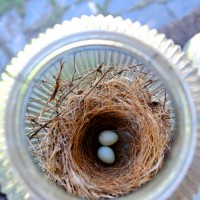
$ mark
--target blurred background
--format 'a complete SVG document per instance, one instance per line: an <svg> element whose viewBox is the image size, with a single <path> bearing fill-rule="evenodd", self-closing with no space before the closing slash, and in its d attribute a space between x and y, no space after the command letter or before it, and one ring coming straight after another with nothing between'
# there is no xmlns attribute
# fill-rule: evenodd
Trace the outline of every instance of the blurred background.
<svg viewBox="0 0 200 200"><path fill-rule="evenodd" d="M65 20L69 20L73 17L79 17L82 15L95 15L102 14L107 15L120 16L125 19L129 18L133 21L138 21L142 24L146 24L151 28L156 28L160 32L166 34L168 38L172 38L175 42L183 47L186 42L194 35L200 31L200 0L92 0L15 0L0 0L0 74L5 68L5 67L10 61L12 57L16 56L18 51L23 49L24 45L31 42L31 39L37 37L40 32L45 32L46 29L54 26L55 24L60 23ZM5 195L0 193L0 200L6 199Z"/></svg>
<svg viewBox="0 0 200 200"><path fill-rule="evenodd" d="M65 20L69 20L73 17L79 17L84 14L89 15L95 15L102 14L107 15L111 14L115 16L122 16L124 19L129 18L133 21L138 21L142 24L147 24L151 28L157 28L159 32L162 32L166 34L168 38L172 38L179 45L184 46L187 40L200 31L200 0L92 0L16 0L0 0L0 72L2 72L12 57L16 55L18 51L22 49L26 43L29 43L32 38L37 37L40 32L44 32L48 28L53 27L56 23L60 23Z"/></svg>

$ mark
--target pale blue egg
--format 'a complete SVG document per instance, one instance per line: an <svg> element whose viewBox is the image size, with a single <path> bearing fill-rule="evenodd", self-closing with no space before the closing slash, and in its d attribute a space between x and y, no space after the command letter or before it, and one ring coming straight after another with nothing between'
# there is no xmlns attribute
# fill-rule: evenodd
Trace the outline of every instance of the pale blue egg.
<svg viewBox="0 0 200 200"><path fill-rule="evenodd" d="M101 161L105 163L110 164L114 163L115 159L115 156L114 151L109 147L103 146L99 148L98 151L98 157Z"/></svg>

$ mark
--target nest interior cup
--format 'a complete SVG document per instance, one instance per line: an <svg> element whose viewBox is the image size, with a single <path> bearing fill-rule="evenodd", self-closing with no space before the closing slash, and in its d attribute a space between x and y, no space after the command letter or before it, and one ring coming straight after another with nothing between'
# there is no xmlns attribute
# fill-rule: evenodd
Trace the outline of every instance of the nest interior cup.
<svg viewBox="0 0 200 200"><path fill-rule="evenodd" d="M115 64L129 66L136 65L142 62L144 70L149 73L151 77L159 79L159 83L152 90L165 86L175 117L175 123L174 140L170 151L161 170L150 182L132 193L121 197L124 199L147 199L151 200L160 199L165 199L174 194L176 189L185 176L192 161L195 148L197 120L193 94L191 88L196 84L195 80L196 70L192 68L184 58L179 48L154 30L149 30L146 26L142 27L137 23L133 23L129 20L124 21L120 18L106 17L101 16L95 17L85 17L79 19L75 18L70 22L66 22L43 34L30 45L26 47L24 51L19 53L18 58L13 60L12 64L8 66L5 73L2 77L4 81L8 80L5 89L7 96L3 114L4 128L5 136L7 144L9 158L7 162L9 169L9 175L16 171L20 181L12 186L13 190L9 195L11 199L17 198L30 199L76 199L76 197L64 192L48 182L38 169L35 166L28 150L28 145L33 148L26 139L26 135L29 131L30 127L26 127L25 118L27 114L27 105L30 99L36 99L40 97L46 98L46 94L39 90L38 84L44 77L55 82L54 76L58 74L61 61L65 61L66 67L63 69L62 78L68 80L73 76L74 56L75 55L76 66L80 73L90 68L97 68L102 62L106 67ZM32 106L32 113L37 112L41 110L41 105L38 103ZM90 156L83 147L81 152L92 160L95 159L95 155ZM129 81L134 79L133 74L126 73L124 77ZM81 138L80 148L82 143L91 146L87 142L85 138ZM112 124L117 123L113 113L112 120ZM99 123L104 127L103 117L101 117ZM158 99L162 94L159 93L154 97ZM97 138L97 135L91 135L92 138ZM87 133L92 131L86 129ZM103 131L100 128L97 132ZM35 164L39 161L35 159ZM4 181L9 181L8 177ZM5 191L8 190L5 186ZM109 128L105 126L104 129Z"/></svg>

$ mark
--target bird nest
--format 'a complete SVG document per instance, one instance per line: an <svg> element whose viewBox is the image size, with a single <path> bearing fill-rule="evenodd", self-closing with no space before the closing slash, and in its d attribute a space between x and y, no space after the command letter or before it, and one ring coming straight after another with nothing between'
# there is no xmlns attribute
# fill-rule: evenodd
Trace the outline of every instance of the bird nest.
<svg viewBox="0 0 200 200"><path fill-rule="evenodd" d="M47 79L41 80L39 86L48 97L39 112L31 115L27 113L27 119L29 123L33 127L27 136L34 158L38 163L43 172L54 182L59 186L68 192L83 198L92 199L107 199L122 196L139 188L150 180L159 170L163 165L166 156L169 151L173 133L173 112L167 97L165 88L162 87L160 81L147 71L142 71L143 67L141 65L129 66L107 66L101 65L96 68L89 69L79 73L74 68L74 74L70 80L66 80L62 79L62 71L65 66L64 62L61 62L58 73L53 84ZM105 130L111 130L117 133L119 138L117 142L112 147L116 157L114 164L103 163L97 156L97 150L101 146L98 140L99 133ZM38 99L33 99L29 101L29 106L35 101L41 101Z"/></svg>

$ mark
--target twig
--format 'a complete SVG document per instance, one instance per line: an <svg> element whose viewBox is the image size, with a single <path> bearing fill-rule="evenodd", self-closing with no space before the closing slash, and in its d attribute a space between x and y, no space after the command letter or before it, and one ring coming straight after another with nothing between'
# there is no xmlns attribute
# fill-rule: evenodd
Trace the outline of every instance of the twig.
<svg viewBox="0 0 200 200"><path fill-rule="evenodd" d="M102 68L104 64L104 62L103 62L98 66L96 71L102 74L103 72L102 73Z"/></svg>
<svg viewBox="0 0 200 200"><path fill-rule="evenodd" d="M114 76L116 76L122 74L123 72L133 70L131 69L135 68L139 66L142 66L142 64L139 64L129 67L124 68L114 74Z"/></svg>
<svg viewBox="0 0 200 200"><path fill-rule="evenodd" d="M36 134L37 136L37 134L40 130L45 128L45 127L49 128L48 127L47 125L51 123L53 121L57 120L58 116L62 113L58 113L53 119L49 119L46 123L42 125L38 123L37 124L41 126L42 127L40 127L36 130L28 134L28 136L31 135L29 138L31 140Z"/></svg>
<svg viewBox="0 0 200 200"><path fill-rule="evenodd" d="M81 101L85 99L92 91L101 81L106 75L107 73L111 71L114 67L115 66L112 66L109 68L108 69L99 79L94 85L88 92Z"/></svg>
<svg viewBox="0 0 200 200"><path fill-rule="evenodd" d="M74 72L72 77L72 81L74 81L75 75L77 71L76 70L76 62L75 53L73 58L74 60Z"/></svg>
<svg viewBox="0 0 200 200"><path fill-rule="evenodd" d="M60 68L57 79L56 80L56 85L55 83L54 91L49 100L48 103L52 101L55 97L59 88L60 84L60 79L62 70L65 62L61 62L60 64Z"/></svg>
<svg viewBox="0 0 200 200"><path fill-rule="evenodd" d="M59 99L61 99L58 105L59 106L63 101L74 89L78 87L83 80L87 77L92 74L96 71L96 69L92 71L87 74L83 77L81 79L74 87L67 92L64 96Z"/></svg>
<svg viewBox="0 0 200 200"><path fill-rule="evenodd" d="M47 125L51 122L49 121L47 122L35 131L28 134L28 136L31 135L29 138L30 140L36 135L38 135L36 134L40 132L39 131L46 127L47 127Z"/></svg>

